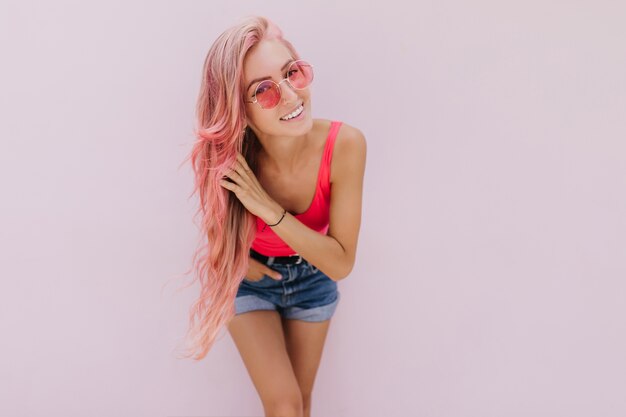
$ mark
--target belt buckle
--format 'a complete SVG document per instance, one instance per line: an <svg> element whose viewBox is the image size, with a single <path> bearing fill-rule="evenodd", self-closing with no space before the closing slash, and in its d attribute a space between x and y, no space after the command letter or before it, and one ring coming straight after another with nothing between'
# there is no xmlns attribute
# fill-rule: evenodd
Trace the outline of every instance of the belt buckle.
<svg viewBox="0 0 626 417"><path fill-rule="evenodd" d="M298 255L298 259L295 263L295 264L299 264L303 262L302 261L303 259L301 255Z"/></svg>

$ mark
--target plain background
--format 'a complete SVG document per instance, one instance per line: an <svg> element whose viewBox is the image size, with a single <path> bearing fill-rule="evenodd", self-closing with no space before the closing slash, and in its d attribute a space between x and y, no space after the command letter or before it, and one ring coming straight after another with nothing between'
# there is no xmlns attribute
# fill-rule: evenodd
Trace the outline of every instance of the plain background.
<svg viewBox="0 0 626 417"><path fill-rule="evenodd" d="M190 166L178 167L193 145L194 108L204 58L216 35L245 15L262 14L275 21L317 72L312 88L314 117L341 120L361 129L369 143L358 259L352 274L339 284L343 297L331 327L314 391L314 417L420 416L427 417L626 416L626 94L626 7L622 1L442 1L432 2L385 1L366 7L361 1L269 2L194 1L0 2L1 225L0 270L0 416L260 416L263 408L229 335L225 333L206 359L198 363L174 359L172 352L184 334L195 287L178 293L164 282L188 268L199 234L191 218L196 208Z"/></svg>

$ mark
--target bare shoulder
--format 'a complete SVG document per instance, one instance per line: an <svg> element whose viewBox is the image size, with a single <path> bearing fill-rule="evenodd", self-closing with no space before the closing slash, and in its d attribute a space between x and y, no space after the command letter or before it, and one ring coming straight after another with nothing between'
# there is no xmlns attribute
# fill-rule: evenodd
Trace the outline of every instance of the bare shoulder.
<svg viewBox="0 0 626 417"><path fill-rule="evenodd" d="M344 122L343 122L337 134L335 141L331 165L331 176L330 181L332 184L338 175L343 176L350 173L362 173L365 165L367 146L366 140L364 135L359 129Z"/></svg>

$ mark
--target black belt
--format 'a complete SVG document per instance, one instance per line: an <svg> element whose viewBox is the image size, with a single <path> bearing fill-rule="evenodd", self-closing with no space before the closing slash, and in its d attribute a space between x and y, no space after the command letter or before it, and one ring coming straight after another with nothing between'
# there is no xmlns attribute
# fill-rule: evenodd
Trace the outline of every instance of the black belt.
<svg viewBox="0 0 626 417"><path fill-rule="evenodd" d="M259 261L265 264L272 264L270 263L279 264L299 264L306 260L299 255L283 256L267 256L263 255L252 249L250 249L250 256ZM271 259L271 263L269 262Z"/></svg>

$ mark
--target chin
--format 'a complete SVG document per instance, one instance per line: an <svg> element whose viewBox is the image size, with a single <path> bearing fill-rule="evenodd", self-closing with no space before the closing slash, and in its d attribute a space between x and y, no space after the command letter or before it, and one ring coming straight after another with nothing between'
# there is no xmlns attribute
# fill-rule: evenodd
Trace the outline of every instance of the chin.
<svg viewBox="0 0 626 417"><path fill-rule="evenodd" d="M312 117L308 116L303 120L296 126L286 126L288 127L283 126L283 128L287 134L294 136L304 135L312 130L313 126L313 121Z"/></svg>

